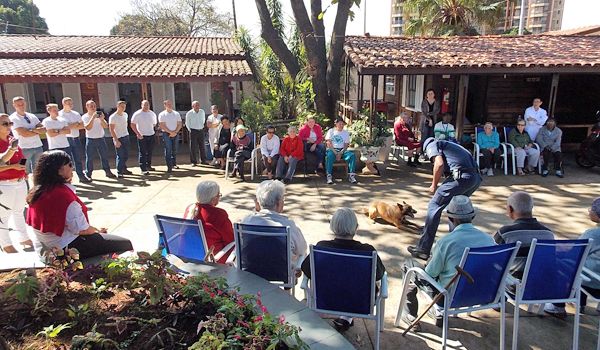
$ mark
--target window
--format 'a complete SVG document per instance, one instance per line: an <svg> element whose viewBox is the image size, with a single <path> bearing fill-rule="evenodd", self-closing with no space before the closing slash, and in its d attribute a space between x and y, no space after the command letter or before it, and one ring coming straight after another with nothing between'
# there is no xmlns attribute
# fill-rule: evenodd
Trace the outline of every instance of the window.
<svg viewBox="0 0 600 350"><path fill-rule="evenodd" d="M403 77L403 92L402 105L408 109L416 111L420 111L420 104L423 97L424 75L408 75Z"/></svg>
<svg viewBox="0 0 600 350"><path fill-rule="evenodd" d="M50 103L55 103L61 105L63 96L62 83L34 83L33 86L34 100L34 104L33 108L35 109L34 113L46 113L46 105Z"/></svg>
<svg viewBox="0 0 600 350"><path fill-rule="evenodd" d="M187 111L191 109L191 91L189 83L174 83L175 101L175 110L180 111Z"/></svg>
<svg viewBox="0 0 600 350"><path fill-rule="evenodd" d="M395 95L395 91L396 77L394 76L386 76L385 87L385 93L388 95Z"/></svg>

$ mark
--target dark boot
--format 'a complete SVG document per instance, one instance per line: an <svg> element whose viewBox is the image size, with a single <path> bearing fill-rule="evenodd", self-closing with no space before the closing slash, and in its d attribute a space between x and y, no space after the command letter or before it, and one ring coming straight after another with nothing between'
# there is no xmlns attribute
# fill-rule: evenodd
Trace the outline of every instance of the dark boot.
<svg viewBox="0 0 600 350"><path fill-rule="evenodd" d="M419 156L420 155L416 154L415 153L413 163L416 165L421 165L420 161L419 160Z"/></svg>

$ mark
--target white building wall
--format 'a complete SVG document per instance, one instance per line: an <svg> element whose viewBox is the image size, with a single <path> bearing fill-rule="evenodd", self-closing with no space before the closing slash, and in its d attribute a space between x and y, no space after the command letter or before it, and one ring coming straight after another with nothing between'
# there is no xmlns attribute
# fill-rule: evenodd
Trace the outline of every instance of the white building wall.
<svg viewBox="0 0 600 350"><path fill-rule="evenodd" d="M103 109L107 112L116 107L116 103L118 100L118 85L115 83L98 83L99 106L98 107Z"/></svg>
<svg viewBox="0 0 600 350"><path fill-rule="evenodd" d="M175 96L174 83L168 82L170 83L165 83L165 97L160 103L161 108L165 107L163 106L164 100L169 100L175 104Z"/></svg>
<svg viewBox="0 0 600 350"><path fill-rule="evenodd" d="M204 82L190 82L191 95L192 101L198 100L200 104L200 108L204 110L207 114L210 113L210 83Z"/></svg>
<svg viewBox="0 0 600 350"><path fill-rule="evenodd" d="M12 105L12 99L17 96L23 96L26 100L28 104L28 111L31 111L31 104L27 87L27 84L19 83L7 83L3 86L5 87L7 106L8 111L7 112L9 115L15 111Z"/></svg>
<svg viewBox="0 0 600 350"><path fill-rule="evenodd" d="M63 93L63 97L70 97L73 101L74 110L79 111L77 112L83 113L79 109L83 104L81 94L81 89L79 83L63 83L62 85Z"/></svg>
<svg viewBox="0 0 600 350"><path fill-rule="evenodd" d="M163 102L166 98L165 89L165 83L151 83L151 92L152 94L151 109L157 114L163 110Z"/></svg>

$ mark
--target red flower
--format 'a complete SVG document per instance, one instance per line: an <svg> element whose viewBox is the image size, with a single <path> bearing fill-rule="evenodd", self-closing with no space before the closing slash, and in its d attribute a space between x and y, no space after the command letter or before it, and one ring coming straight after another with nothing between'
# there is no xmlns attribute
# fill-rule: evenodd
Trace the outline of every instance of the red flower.
<svg viewBox="0 0 600 350"><path fill-rule="evenodd" d="M255 317L255 322L259 322L263 320L263 317L260 315Z"/></svg>
<svg viewBox="0 0 600 350"><path fill-rule="evenodd" d="M215 298L216 294L212 292L210 294L210 298Z"/></svg>
<svg viewBox="0 0 600 350"><path fill-rule="evenodd" d="M279 322L280 324L284 324L285 322L285 317L282 313L279 317Z"/></svg>

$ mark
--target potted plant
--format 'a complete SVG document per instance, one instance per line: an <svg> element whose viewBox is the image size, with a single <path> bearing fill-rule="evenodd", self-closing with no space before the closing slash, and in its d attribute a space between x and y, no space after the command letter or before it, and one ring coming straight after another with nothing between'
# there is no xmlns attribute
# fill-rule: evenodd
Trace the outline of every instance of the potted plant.
<svg viewBox="0 0 600 350"><path fill-rule="evenodd" d="M373 118L373 129L371 133L368 117L364 114L360 114L358 118L348 127L352 137L352 143L358 148L361 153L361 160L365 162L366 166L362 173L380 174L374 163L379 160L385 162L387 160L393 140L392 134L387 125L387 119L385 114L381 113L376 113Z"/></svg>

